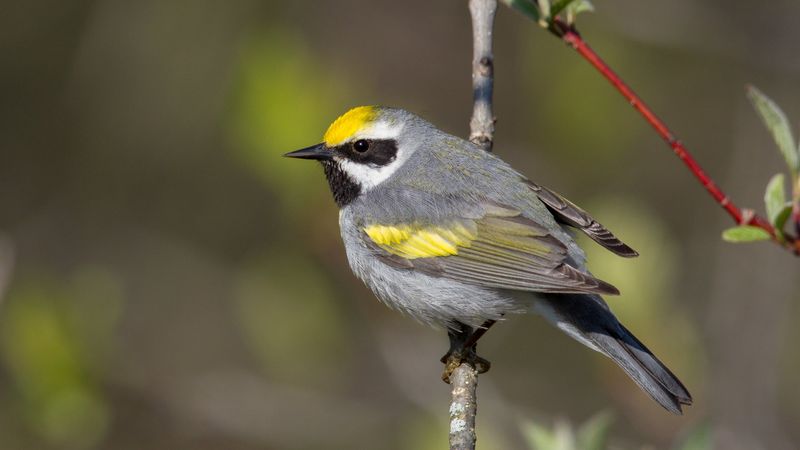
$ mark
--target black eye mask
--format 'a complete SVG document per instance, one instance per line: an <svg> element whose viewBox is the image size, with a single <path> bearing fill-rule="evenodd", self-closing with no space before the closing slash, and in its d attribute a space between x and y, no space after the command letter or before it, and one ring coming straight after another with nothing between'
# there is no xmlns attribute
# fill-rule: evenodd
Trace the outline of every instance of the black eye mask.
<svg viewBox="0 0 800 450"><path fill-rule="evenodd" d="M378 139L374 140L368 139L363 139L343 144L335 148L336 153L347 159L356 163L380 167L388 164L395 160L397 153L397 142L392 139Z"/></svg>

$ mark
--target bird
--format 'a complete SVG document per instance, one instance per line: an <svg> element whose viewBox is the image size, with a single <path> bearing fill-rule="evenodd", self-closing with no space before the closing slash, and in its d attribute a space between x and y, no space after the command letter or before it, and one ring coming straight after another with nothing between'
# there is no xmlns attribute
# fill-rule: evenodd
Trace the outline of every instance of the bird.
<svg viewBox="0 0 800 450"><path fill-rule="evenodd" d="M447 330L451 349L441 358L445 365L444 381L461 362L472 362L481 373L491 365L475 353L477 340L496 322L514 314L537 313L575 340L613 360L644 392L669 412L682 415L682 405L692 405L692 397L678 378L617 319L601 295L619 295L618 288L593 276L587 269L585 254L573 238L575 230L584 233L600 246L624 258L635 257L639 254L578 206L552 190L531 181L495 155L466 140L444 132L426 120L404 109L382 106L358 106L342 114L328 128L321 143L283 155L320 162L339 212L340 231L350 269L384 304L430 326Z"/></svg>

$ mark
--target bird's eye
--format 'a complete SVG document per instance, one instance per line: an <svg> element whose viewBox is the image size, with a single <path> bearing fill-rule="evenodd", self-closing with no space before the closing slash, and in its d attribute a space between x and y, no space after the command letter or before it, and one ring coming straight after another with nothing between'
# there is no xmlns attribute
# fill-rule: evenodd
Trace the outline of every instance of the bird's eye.
<svg viewBox="0 0 800 450"><path fill-rule="evenodd" d="M366 152L369 148L369 143L367 140L361 139L362 140L358 140L353 143L353 148L356 152L361 153L362 153Z"/></svg>

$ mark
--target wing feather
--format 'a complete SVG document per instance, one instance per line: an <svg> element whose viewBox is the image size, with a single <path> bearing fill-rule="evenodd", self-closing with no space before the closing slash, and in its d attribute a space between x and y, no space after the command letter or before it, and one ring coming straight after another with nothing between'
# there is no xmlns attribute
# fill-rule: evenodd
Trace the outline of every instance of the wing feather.
<svg viewBox="0 0 800 450"><path fill-rule="evenodd" d="M555 216L561 222L581 230L589 237L602 246L616 254L625 257L637 257L638 253L615 236L586 212L563 197L547 188L526 180L528 185Z"/></svg>
<svg viewBox="0 0 800 450"><path fill-rule="evenodd" d="M451 278L458 281L495 288L554 293L586 293L619 294L618 290L611 285L573 267L570 263L566 245L548 232L544 226L523 216L520 211L494 203L487 203L476 218L454 218L449 223L435 225L414 223L388 224L372 224L364 227L365 237L380 259L395 268L414 270L434 276Z"/></svg>

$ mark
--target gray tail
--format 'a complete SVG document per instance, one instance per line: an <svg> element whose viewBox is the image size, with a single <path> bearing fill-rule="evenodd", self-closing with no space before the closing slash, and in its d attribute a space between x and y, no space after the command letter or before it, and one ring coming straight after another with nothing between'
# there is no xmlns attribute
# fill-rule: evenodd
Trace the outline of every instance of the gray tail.
<svg viewBox="0 0 800 450"><path fill-rule="evenodd" d="M537 310L558 327L574 338L609 357L623 369L633 381L663 407L674 414L682 414L682 405L692 405L692 398L688 391L673 373L643 344L619 322L602 299L596 295L552 294L542 299L537 305Z"/></svg>

